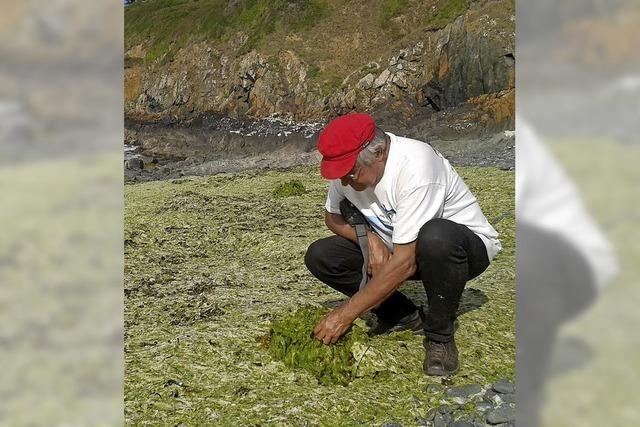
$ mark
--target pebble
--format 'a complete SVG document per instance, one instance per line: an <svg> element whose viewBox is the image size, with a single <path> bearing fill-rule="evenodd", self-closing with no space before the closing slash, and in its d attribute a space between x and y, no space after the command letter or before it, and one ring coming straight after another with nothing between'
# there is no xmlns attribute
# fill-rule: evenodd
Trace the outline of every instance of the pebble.
<svg viewBox="0 0 640 427"><path fill-rule="evenodd" d="M446 420L444 415L439 413L435 415L433 422L434 427L447 427L447 420Z"/></svg>
<svg viewBox="0 0 640 427"><path fill-rule="evenodd" d="M516 403L516 395L513 393L509 394L506 394L500 395L501 400L505 403Z"/></svg>
<svg viewBox="0 0 640 427"><path fill-rule="evenodd" d="M428 410L426 415L426 419L430 421L433 421L435 416L438 412L438 409L436 408L432 408Z"/></svg>
<svg viewBox="0 0 640 427"><path fill-rule="evenodd" d="M452 412L452 408L448 405L442 405L438 407L438 412L441 414L449 414Z"/></svg>
<svg viewBox="0 0 640 427"><path fill-rule="evenodd" d="M458 386L431 384L426 385L425 391L432 394L444 391L446 396L439 406L429 408L425 415L416 417L416 425L431 427L475 427L480 426L515 427L515 385L504 378L485 387L475 383Z"/></svg>
<svg viewBox="0 0 640 427"><path fill-rule="evenodd" d="M479 402L476 406L476 410L483 412L487 411L493 408L494 406L493 404L489 402L483 401L484 402Z"/></svg>
<svg viewBox="0 0 640 427"><path fill-rule="evenodd" d="M499 396L496 392L491 389L489 389L484 395L485 400L492 402L497 404L501 402L501 400Z"/></svg>
<svg viewBox="0 0 640 427"><path fill-rule="evenodd" d="M467 400L480 394L484 389L478 384L470 384L458 387L451 387L447 389L447 396L451 398L455 402L459 404L464 404Z"/></svg>
<svg viewBox="0 0 640 427"><path fill-rule="evenodd" d="M415 418L418 425L419 426L429 426L432 424L428 420L422 417L419 416Z"/></svg>
<svg viewBox="0 0 640 427"><path fill-rule="evenodd" d="M438 384L428 384L426 387L425 391L429 394L438 393L441 391L442 391L442 386Z"/></svg>
<svg viewBox="0 0 640 427"><path fill-rule="evenodd" d="M511 394L515 393L515 385L511 382L505 379L501 379L492 385L492 389L496 392L502 394Z"/></svg>
<svg viewBox="0 0 640 427"><path fill-rule="evenodd" d="M138 158L134 158L132 159L128 159L125 163L125 167L128 169L143 169L144 167L144 163L142 159Z"/></svg>
<svg viewBox="0 0 640 427"><path fill-rule="evenodd" d="M484 426L486 425L484 415L479 413L476 413L473 418L473 421L476 426Z"/></svg>
<svg viewBox="0 0 640 427"><path fill-rule="evenodd" d="M491 410L487 414L486 418L488 423L494 425L496 424L507 423L515 420L515 407L510 405L503 405Z"/></svg>

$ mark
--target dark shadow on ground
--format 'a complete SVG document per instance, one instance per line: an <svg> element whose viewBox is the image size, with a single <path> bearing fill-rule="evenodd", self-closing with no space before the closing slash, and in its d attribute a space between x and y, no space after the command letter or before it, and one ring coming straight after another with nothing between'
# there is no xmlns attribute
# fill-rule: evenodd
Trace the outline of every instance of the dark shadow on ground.
<svg viewBox="0 0 640 427"><path fill-rule="evenodd" d="M486 295L483 291L475 288L471 288L467 287L463 292L460 304L457 313L457 317L467 313L478 309L482 306L488 301L488 297Z"/></svg>
<svg viewBox="0 0 640 427"><path fill-rule="evenodd" d="M474 288L467 287L463 292L460 304L456 315L459 316L480 308L489 300L486 294L481 290ZM418 307L422 306L425 310L428 306L428 303L422 283L419 281L409 281L402 286L400 290L415 303ZM330 309L334 309L341 305L346 301L346 297L322 302L322 306ZM360 317L365 320L367 325L371 328L376 326L377 320L375 315L370 312Z"/></svg>

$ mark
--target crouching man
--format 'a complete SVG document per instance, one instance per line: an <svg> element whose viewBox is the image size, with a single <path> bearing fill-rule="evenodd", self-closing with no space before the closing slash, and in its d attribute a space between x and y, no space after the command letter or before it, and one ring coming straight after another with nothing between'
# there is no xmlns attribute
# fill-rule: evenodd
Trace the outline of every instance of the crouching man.
<svg viewBox="0 0 640 427"><path fill-rule="evenodd" d="M484 216L474 196L446 159L428 144L381 131L367 114L350 114L338 118L329 123L320 134L317 147L322 156L321 173L330 183L325 209L325 223L335 235L312 243L305 256L305 263L313 275L332 288L350 297L346 303L330 312L314 329L315 337L326 344L334 343L345 333L356 318L370 310L377 315L380 324L385 332L424 329L425 358L423 368L427 375L451 375L458 371L458 353L454 338L454 323L459 302L466 282L481 274L501 247L497 233ZM341 215L340 204L346 197L365 218L367 225L365 241L368 247L367 273L363 272L364 260L356 231ZM406 279L422 280L427 295L428 307L423 317L411 300L397 290ZM368 276L366 285L360 286L364 274Z"/></svg>

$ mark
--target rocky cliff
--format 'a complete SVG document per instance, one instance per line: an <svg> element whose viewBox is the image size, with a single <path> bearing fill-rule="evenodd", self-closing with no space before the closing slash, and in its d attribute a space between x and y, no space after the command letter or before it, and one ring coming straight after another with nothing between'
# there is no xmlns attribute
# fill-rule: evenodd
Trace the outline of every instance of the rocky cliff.
<svg viewBox="0 0 640 427"><path fill-rule="evenodd" d="M277 28L256 43L251 33L237 28L220 40L193 37L188 43L169 45L165 53L157 54L157 48L144 38L128 37L125 59L125 114L130 119L150 121L172 118L180 121L203 115L219 115L242 118L282 117L297 121L319 121L354 110L375 112L405 121L442 118L449 112L464 121L478 123L490 130L513 128L515 96L515 18L513 0L471 0L406 1L343 1L326 2L323 16L302 29ZM383 21L380 14L391 2L397 6Z"/></svg>

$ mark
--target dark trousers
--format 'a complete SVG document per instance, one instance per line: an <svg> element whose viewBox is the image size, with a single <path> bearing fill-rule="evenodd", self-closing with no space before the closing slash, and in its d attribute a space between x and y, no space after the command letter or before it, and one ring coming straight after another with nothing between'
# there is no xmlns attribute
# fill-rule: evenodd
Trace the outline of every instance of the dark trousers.
<svg viewBox="0 0 640 427"><path fill-rule="evenodd" d="M428 307L425 320L425 335L433 340L448 342L453 337L456 314L464 287L467 281L481 274L488 267L489 262L485 245L479 237L465 226L445 219L432 219L423 225L419 232L416 243L416 254L417 274L410 279L422 280L428 299ZM317 241L311 244L305 256L306 266L314 276L334 289L350 297L357 292L362 275L363 258L359 246L341 236L332 236ZM372 310L382 322L393 323L416 310L414 303L401 292L396 291L376 308Z"/></svg>

